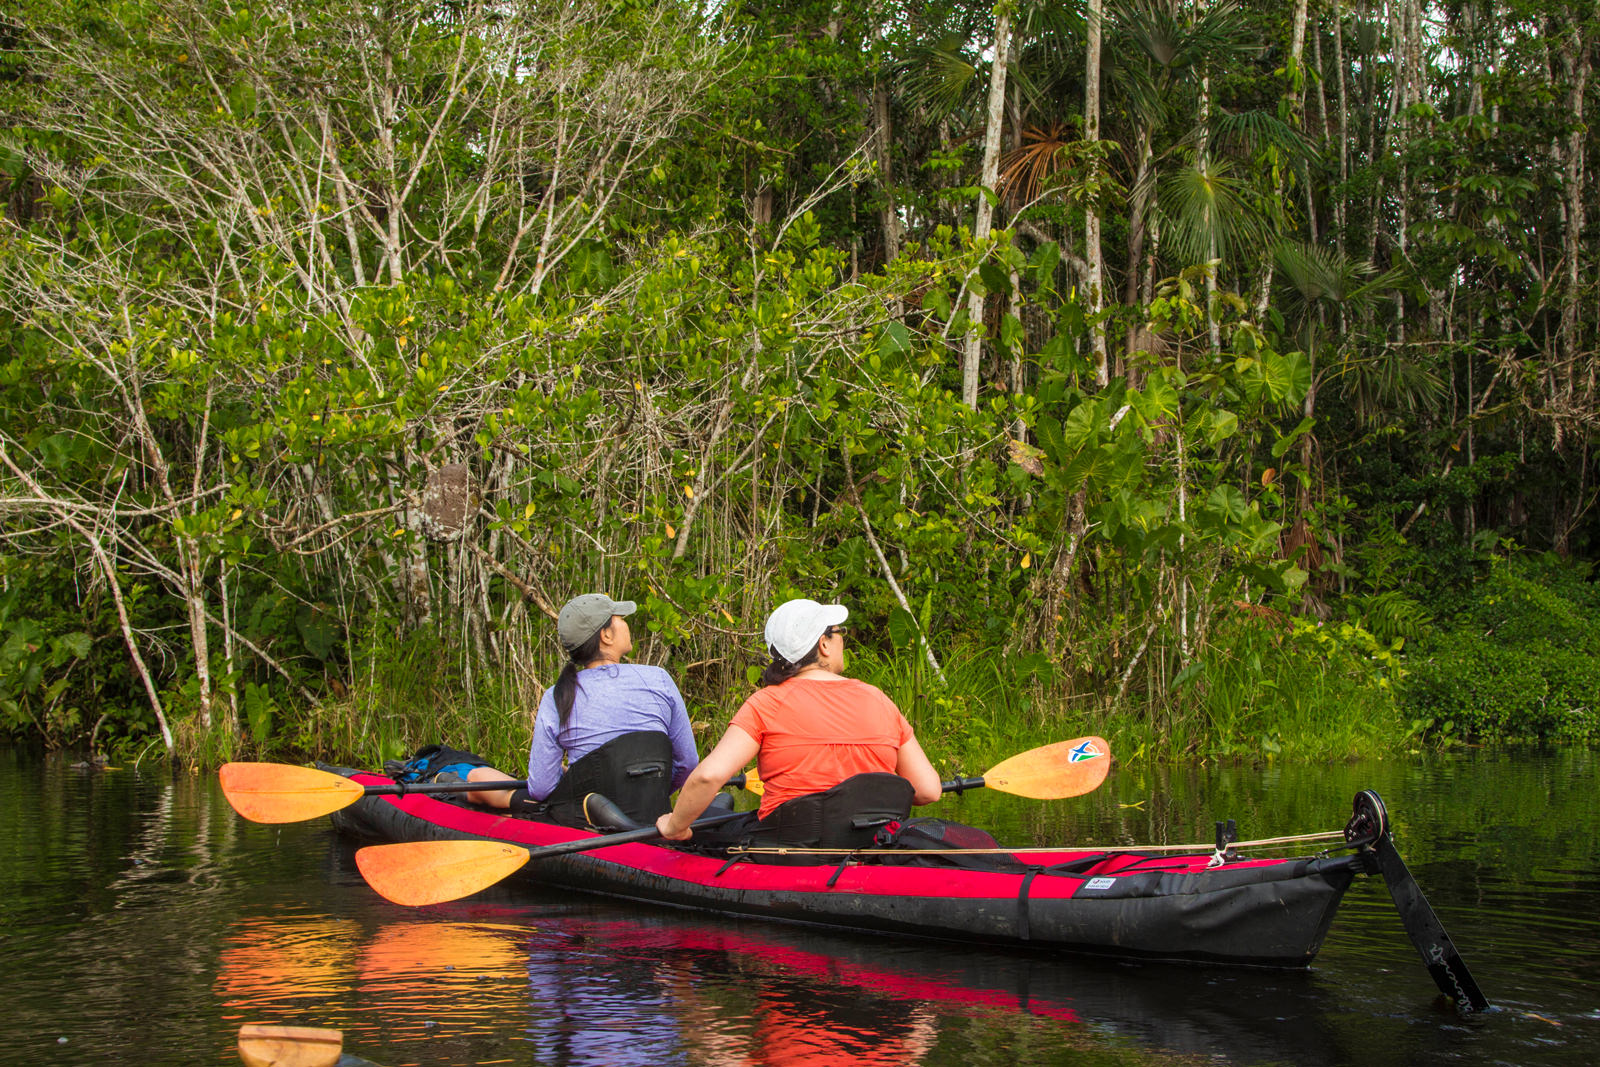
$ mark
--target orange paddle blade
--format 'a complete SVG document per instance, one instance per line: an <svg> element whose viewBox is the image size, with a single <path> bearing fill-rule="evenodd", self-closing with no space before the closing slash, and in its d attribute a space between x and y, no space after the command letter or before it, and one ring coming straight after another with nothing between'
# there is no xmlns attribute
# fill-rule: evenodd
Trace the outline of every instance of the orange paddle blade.
<svg viewBox="0 0 1600 1067"><path fill-rule="evenodd" d="M759 776L756 768L753 767L744 774L745 779L743 788L754 795L759 796L764 796L765 786Z"/></svg>
<svg viewBox="0 0 1600 1067"><path fill-rule="evenodd" d="M356 862L364 878L375 891L392 902L406 906L418 906L440 903L471 895L502 880L523 866L530 857L527 849L492 841L472 840L439 840L367 846L356 851Z"/></svg>
<svg viewBox="0 0 1600 1067"><path fill-rule="evenodd" d="M284 823L314 819L348 806L364 795L363 787L346 777L312 768L268 763L231 762L224 765L219 773L222 789L229 802L240 815L252 821L263 823Z"/></svg>
<svg viewBox="0 0 1600 1067"><path fill-rule="evenodd" d="M257 1024L244 1024L238 1033L238 1048L241 1059L249 1067L332 1067L340 1060L342 1049L342 1034L340 1030Z"/></svg>
<svg viewBox="0 0 1600 1067"><path fill-rule="evenodd" d="M985 787L1033 799L1056 799L1077 796L1093 791L1102 783L1108 772L1111 758L1108 743L1102 738L1090 736L1040 747L1016 755L995 766L983 775Z"/></svg>

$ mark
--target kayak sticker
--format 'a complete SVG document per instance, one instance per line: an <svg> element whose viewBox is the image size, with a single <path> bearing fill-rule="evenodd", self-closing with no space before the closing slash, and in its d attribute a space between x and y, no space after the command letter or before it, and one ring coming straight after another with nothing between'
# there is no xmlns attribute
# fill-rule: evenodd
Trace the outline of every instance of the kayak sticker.
<svg viewBox="0 0 1600 1067"><path fill-rule="evenodd" d="M1069 750L1069 762L1074 763L1090 760L1103 755L1102 751L1091 741L1087 740Z"/></svg>
<svg viewBox="0 0 1600 1067"><path fill-rule="evenodd" d="M1108 889L1116 882L1112 877L1095 877L1086 882L1083 889L1092 891Z"/></svg>

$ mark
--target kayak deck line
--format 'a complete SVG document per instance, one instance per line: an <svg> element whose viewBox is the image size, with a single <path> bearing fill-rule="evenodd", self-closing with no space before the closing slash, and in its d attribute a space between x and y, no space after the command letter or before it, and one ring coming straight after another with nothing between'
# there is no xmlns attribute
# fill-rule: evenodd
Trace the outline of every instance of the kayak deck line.
<svg viewBox="0 0 1600 1067"><path fill-rule="evenodd" d="M906 849L882 848L864 848L858 849L787 846L731 847L728 854L839 855L846 854L864 856L893 855L903 857L907 855ZM1236 850L1283 846L1324 841L1344 840L1344 831L1323 831L1312 833L1229 843L1229 849ZM990 855L1005 856L1020 855L1061 854L1071 851L1058 846L1031 846L1014 848L939 848L938 855ZM1208 844L1144 845L1119 845L1114 848L1082 851L1112 855L1128 853L1199 853L1213 847Z"/></svg>

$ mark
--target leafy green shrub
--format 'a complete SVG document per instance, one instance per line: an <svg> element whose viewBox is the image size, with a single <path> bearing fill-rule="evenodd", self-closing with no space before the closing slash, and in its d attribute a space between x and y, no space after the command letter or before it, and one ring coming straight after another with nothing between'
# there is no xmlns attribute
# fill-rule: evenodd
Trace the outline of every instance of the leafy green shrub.
<svg viewBox="0 0 1600 1067"><path fill-rule="evenodd" d="M1285 619L1275 624L1253 618L1214 635L1211 646L1180 681L1193 688L1188 697L1206 719L1194 744L1218 756L1282 754L1305 758L1344 758L1384 751L1394 746L1403 733L1391 683L1403 673L1395 650L1361 627L1348 622L1323 625L1301 619Z"/></svg>
<svg viewBox="0 0 1600 1067"><path fill-rule="evenodd" d="M1600 621L1595 612L1597 596L1586 567L1561 564L1542 558L1525 561L1497 560L1486 579L1447 624L1419 644L1407 663L1404 703L1418 731L1449 739L1492 741L1519 739L1587 743L1600 737L1600 661Z"/></svg>

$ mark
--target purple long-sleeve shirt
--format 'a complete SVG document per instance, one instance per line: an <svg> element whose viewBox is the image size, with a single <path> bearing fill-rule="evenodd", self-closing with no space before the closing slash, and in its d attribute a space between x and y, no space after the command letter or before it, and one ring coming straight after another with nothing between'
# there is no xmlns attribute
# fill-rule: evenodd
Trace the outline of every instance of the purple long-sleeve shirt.
<svg viewBox="0 0 1600 1067"><path fill-rule="evenodd" d="M665 733L672 742L674 769L671 788L678 789L698 763L697 749L684 701L669 674L659 667L631 664L608 664L579 671L572 709L565 727L560 726L552 686L544 692L536 715L528 767L528 793L536 800L544 800L555 788L563 775L563 758L572 763L619 735L645 729Z"/></svg>

